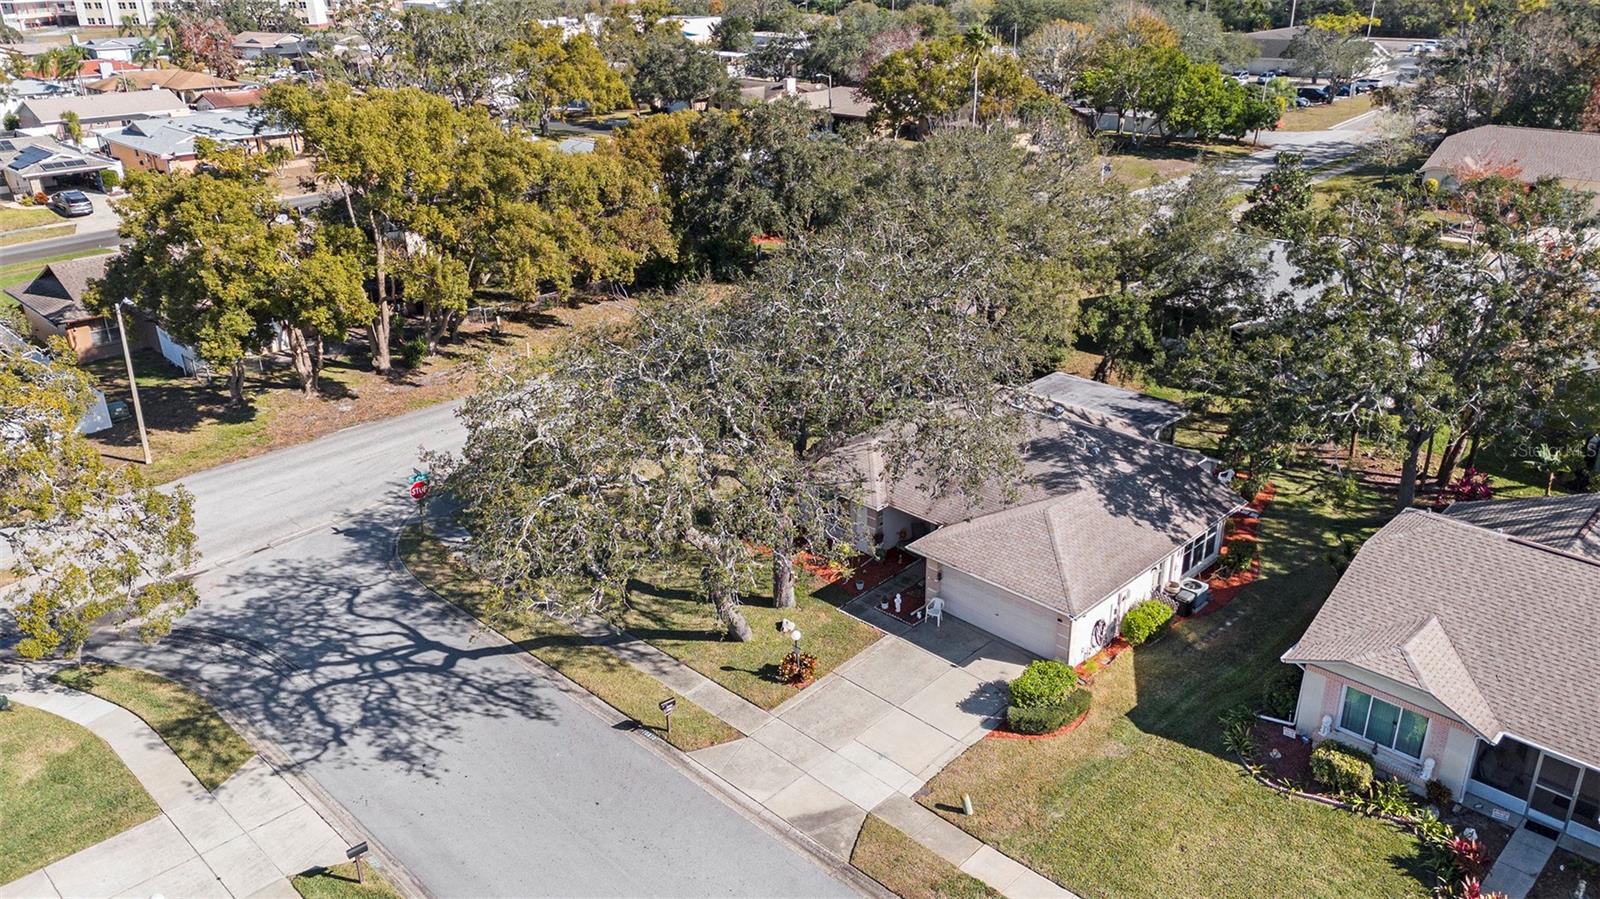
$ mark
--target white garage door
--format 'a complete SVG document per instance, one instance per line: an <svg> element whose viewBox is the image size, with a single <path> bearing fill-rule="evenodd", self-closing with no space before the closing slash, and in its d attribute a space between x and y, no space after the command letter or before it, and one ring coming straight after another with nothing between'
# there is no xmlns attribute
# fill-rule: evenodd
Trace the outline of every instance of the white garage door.
<svg viewBox="0 0 1600 899"><path fill-rule="evenodd" d="M941 575L939 592L946 602L945 611L950 614L1045 658L1053 658L1056 652L1057 612L1015 596L956 571L945 569Z"/></svg>

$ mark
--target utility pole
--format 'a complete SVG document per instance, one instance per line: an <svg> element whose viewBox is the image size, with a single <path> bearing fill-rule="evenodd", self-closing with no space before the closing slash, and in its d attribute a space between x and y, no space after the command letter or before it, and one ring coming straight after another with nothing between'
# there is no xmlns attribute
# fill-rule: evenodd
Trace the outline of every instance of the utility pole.
<svg viewBox="0 0 1600 899"><path fill-rule="evenodd" d="M1297 7L1297 0L1291 0L1291 11L1289 19L1288 27L1293 28L1295 23Z"/></svg>
<svg viewBox="0 0 1600 899"><path fill-rule="evenodd" d="M1371 8L1369 14L1366 30L1366 36L1369 40L1372 35L1372 31L1376 18L1376 8L1377 0L1372 0Z"/></svg>
<svg viewBox="0 0 1600 899"><path fill-rule="evenodd" d="M132 397L132 401L143 452L143 463L148 466L152 460L139 397L122 310L122 302L117 302L115 311Z"/></svg>
<svg viewBox="0 0 1600 899"><path fill-rule="evenodd" d="M978 90L978 76L982 50L980 48L975 55L973 78L973 91L971 121L973 126L977 125L979 91Z"/></svg>

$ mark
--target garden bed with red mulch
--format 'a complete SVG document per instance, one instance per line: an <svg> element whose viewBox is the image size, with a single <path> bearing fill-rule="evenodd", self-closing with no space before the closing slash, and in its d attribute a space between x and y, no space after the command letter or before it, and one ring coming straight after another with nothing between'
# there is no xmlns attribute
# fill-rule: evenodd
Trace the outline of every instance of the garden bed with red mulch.
<svg viewBox="0 0 1600 899"><path fill-rule="evenodd" d="M1319 788L1312 778L1309 763L1312 747L1297 736L1287 736L1284 732L1284 726L1258 720L1252 727L1252 736L1257 747L1255 760L1269 776L1305 792L1318 792Z"/></svg>
<svg viewBox="0 0 1600 899"><path fill-rule="evenodd" d="M991 731L984 737L987 739L1025 741L1050 740L1070 733L1076 729L1087 719L1091 710L1086 710L1081 716L1052 732L1044 734L1023 734L1007 730L997 729Z"/></svg>
<svg viewBox="0 0 1600 899"><path fill-rule="evenodd" d="M899 611L896 611L892 595L881 598L878 605L879 610L906 623L916 626L924 620L923 611L926 604L926 591L924 583L918 582L900 591L901 601Z"/></svg>
<svg viewBox="0 0 1600 899"><path fill-rule="evenodd" d="M798 561L802 568L826 584L814 593L817 597L838 606L873 588L915 564L923 562L920 557L897 547L887 551L882 558L863 555L852 560L849 570L842 571L822 564L817 558L805 553L798 555Z"/></svg>
<svg viewBox="0 0 1600 899"><path fill-rule="evenodd" d="M1254 581L1260 575L1261 563L1259 555L1252 562L1248 569L1226 576L1218 574L1206 578L1211 587L1210 601L1191 617L1202 617L1221 609L1238 596L1244 587ZM1269 481L1248 505L1257 515L1239 519L1237 527L1227 540L1241 539L1250 542L1259 542L1259 517L1275 496L1275 485ZM1225 556L1230 548L1225 543L1221 553Z"/></svg>

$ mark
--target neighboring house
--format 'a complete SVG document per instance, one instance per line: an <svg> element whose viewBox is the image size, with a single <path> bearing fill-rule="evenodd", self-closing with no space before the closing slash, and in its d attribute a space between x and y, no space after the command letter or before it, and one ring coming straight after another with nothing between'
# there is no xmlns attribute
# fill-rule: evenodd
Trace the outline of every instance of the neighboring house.
<svg viewBox="0 0 1600 899"><path fill-rule="evenodd" d="M282 147L292 154L298 151L298 141L293 131L283 127L268 125L261 113L250 109L226 109L197 113L179 118L146 120L133 123L122 129L104 132L99 135L109 155L128 167L153 172L192 171L197 164L197 141L202 138L242 147L249 153L261 153L273 147Z"/></svg>
<svg viewBox="0 0 1600 899"><path fill-rule="evenodd" d="M204 92L240 88L245 86L239 82L219 78L206 73L174 68L164 69L149 69L124 73L84 84L85 89L93 93L105 93L149 90L153 88L162 88L177 94L186 104L194 104Z"/></svg>
<svg viewBox="0 0 1600 899"><path fill-rule="evenodd" d="M1117 431L1082 422L1072 415L1055 417L1029 412L1022 415L1022 478L1015 486L992 482L971 493L928 483L916 470L892 481L877 439L858 439L840 452L849 469L865 477L865 495L857 516L858 545L881 550L899 546L925 559L926 595L942 597L946 611L1042 657L1077 663L1099 651L1118 634L1122 614L1135 604L1165 593L1171 584L1205 570L1218 556L1226 518L1245 504L1238 494L1219 480L1215 462L1202 455L1128 433L1144 425L1124 421Z"/></svg>
<svg viewBox="0 0 1600 899"><path fill-rule="evenodd" d="M32 135L51 135L64 138L63 116L68 112L76 112L84 132L95 132L122 128L133 122L147 119L187 115L191 111L179 96L163 88L144 91L59 97L49 97L26 101L17 109L21 132Z"/></svg>
<svg viewBox="0 0 1600 899"><path fill-rule="evenodd" d="M1183 405L1130 390L1056 371L1029 384L1027 390L1048 403L1054 415L1152 440L1171 442L1178 423L1188 417L1188 411Z"/></svg>
<svg viewBox="0 0 1600 899"><path fill-rule="evenodd" d="M662 21L669 21L675 23L681 30L682 36L694 44L707 44L712 41L716 27L721 23L721 16L677 15L663 17Z"/></svg>
<svg viewBox="0 0 1600 899"><path fill-rule="evenodd" d="M28 285L6 291L22 308L34 340L45 344L53 337L63 337L80 362L91 361L121 353L121 338L115 321L91 312L84 304L88 284L104 276L107 261L114 255L109 253L48 264ZM130 310L125 320L131 345L133 349L154 348L174 365L191 374L199 368L198 358L192 349L177 343L159 325L136 310Z"/></svg>
<svg viewBox="0 0 1600 899"><path fill-rule="evenodd" d="M307 44L302 35L293 33L246 31L234 36L232 46L242 59L252 60L264 57L284 59L298 57L308 52Z"/></svg>
<svg viewBox="0 0 1600 899"><path fill-rule="evenodd" d="M262 92L260 88L250 88L242 90L206 91L200 94L194 104L196 110L202 112L224 109L250 108L260 106L262 99Z"/></svg>
<svg viewBox="0 0 1600 899"><path fill-rule="evenodd" d="M1298 35L1305 30L1305 25L1262 30L1245 34L1257 45L1257 54L1247 63L1246 68L1249 73L1256 75L1272 72L1310 76L1311 72L1303 72L1299 63L1291 54L1290 46ZM1381 43L1363 38L1370 46L1370 56L1365 70L1356 74L1361 75L1385 70L1392 65L1393 55Z"/></svg>
<svg viewBox="0 0 1600 899"><path fill-rule="evenodd" d="M1304 635L1282 658L1304 668L1295 727L1313 740L1333 739L1375 753L1378 767L1419 788L1431 779L1444 783L1458 800L1480 812L1530 828L1600 859L1600 670L1597 666L1595 616L1600 607L1600 546L1594 533L1600 518L1600 495L1461 503L1441 514L1407 509L1366 541Z"/></svg>
<svg viewBox="0 0 1600 899"><path fill-rule="evenodd" d="M861 95L858 88L843 85L831 87L825 83L801 81L794 78L772 79L742 77L733 79L742 101L748 103L770 103L786 97L793 97L812 109L828 111L837 120L864 120L870 117L874 104Z"/></svg>
<svg viewBox="0 0 1600 899"><path fill-rule="evenodd" d="M109 37L75 42L86 50L90 59L132 62L135 56L143 46L143 39L134 37Z"/></svg>
<svg viewBox="0 0 1600 899"><path fill-rule="evenodd" d="M89 185L100 188L100 173L109 170L122 174L122 168L116 160L103 155L64 145L51 136L18 136L0 139L0 166L5 192L14 197L52 192L63 187Z"/></svg>
<svg viewBox="0 0 1600 899"><path fill-rule="evenodd" d="M1501 174L1529 184L1542 178L1555 178L1571 189L1600 193L1600 133L1594 133L1510 126L1488 125L1450 135L1434 151L1422 167L1422 177L1436 180L1445 190L1454 190L1464 178L1493 174Z"/></svg>
<svg viewBox="0 0 1600 899"><path fill-rule="evenodd" d="M59 83L40 78L27 77L12 79L0 93L0 114L11 114L24 102L28 100L54 96L63 96L71 93L70 89Z"/></svg>
<svg viewBox="0 0 1600 899"><path fill-rule="evenodd" d="M92 401L80 419L77 429L81 434L91 434L108 429L113 424L103 392L94 388ZM18 351L33 361L43 363L49 361L49 355L41 349L29 343L5 325L0 324L0 346L8 347Z"/></svg>

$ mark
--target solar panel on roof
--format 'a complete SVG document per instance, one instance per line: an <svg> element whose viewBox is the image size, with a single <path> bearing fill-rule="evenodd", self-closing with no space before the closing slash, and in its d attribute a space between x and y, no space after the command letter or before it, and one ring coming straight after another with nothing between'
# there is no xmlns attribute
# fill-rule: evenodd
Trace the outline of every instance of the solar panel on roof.
<svg viewBox="0 0 1600 899"><path fill-rule="evenodd" d="M15 144L10 140L0 140L0 151L10 152L15 150Z"/></svg>

